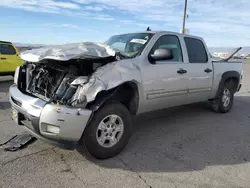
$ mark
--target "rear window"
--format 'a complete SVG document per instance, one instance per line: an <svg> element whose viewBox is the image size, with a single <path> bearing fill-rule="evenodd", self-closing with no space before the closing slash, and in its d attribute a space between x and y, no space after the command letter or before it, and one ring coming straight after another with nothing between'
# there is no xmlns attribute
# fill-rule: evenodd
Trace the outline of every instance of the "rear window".
<svg viewBox="0 0 250 188"><path fill-rule="evenodd" d="M14 49L12 45L8 44L0 44L0 54L7 55L15 55L16 54L16 50Z"/></svg>
<svg viewBox="0 0 250 188"><path fill-rule="evenodd" d="M184 39L186 44L189 60L190 63L206 63L208 60L208 58L206 50L202 41L198 39L186 37Z"/></svg>

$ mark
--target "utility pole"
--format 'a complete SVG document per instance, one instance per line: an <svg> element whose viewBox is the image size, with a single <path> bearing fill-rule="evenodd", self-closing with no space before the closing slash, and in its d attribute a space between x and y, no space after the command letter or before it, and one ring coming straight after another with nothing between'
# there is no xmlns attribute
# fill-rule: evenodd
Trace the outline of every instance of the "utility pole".
<svg viewBox="0 0 250 188"><path fill-rule="evenodd" d="M187 0L183 0L185 1L184 9L183 20L182 31L183 35L185 32L185 28L186 16L187 4Z"/></svg>

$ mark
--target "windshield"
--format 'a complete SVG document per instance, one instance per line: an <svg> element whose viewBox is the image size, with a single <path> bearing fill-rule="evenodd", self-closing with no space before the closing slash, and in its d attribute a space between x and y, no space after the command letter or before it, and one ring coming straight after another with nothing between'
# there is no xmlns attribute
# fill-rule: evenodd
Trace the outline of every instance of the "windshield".
<svg viewBox="0 0 250 188"><path fill-rule="evenodd" d="M134 33L130 34L124 34L112 36L109 40L104 43L110 46L116 51L117 51L126 56L130 57L134 57L140 54L143 50L148 42L151 38L153 34L147 33Z"/></svg>

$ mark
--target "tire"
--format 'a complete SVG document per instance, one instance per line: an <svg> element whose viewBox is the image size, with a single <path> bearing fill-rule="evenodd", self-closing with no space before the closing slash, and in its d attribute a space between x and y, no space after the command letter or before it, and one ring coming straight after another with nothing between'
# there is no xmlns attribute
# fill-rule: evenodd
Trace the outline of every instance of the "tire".
<svg viewBox="0 0 250 188"><path fill-rule="evenodd" d="M132 127L131 116L129 112L125 106L119 103L115 103L111 104L107 104L100 109L94 114L93 118L86 128L83 134L80 144L84 144L85 150L92 156L99 159L105 159L113 157L119 153L124 149L127 144L132 133ZM111 139L110 137L113 132L112 138L116 137L116 139ZM121 128L123 123L123 129ZM113 121L113 123L109 122ZM116 131L113 130L116 129ZM120 130L120 132L117 131ZM102 121L102 126L101 124Z"/></svg>
<svg viewBox="0 0 250 188"><path fill-rule="evenodd" d="M222 113L226 113L230 111L233 105L234 95L234 82L232 81L228 82L225 82L223 86L220 90L220 92L217 98L212 100L212 110L215 112Z"/></svg>

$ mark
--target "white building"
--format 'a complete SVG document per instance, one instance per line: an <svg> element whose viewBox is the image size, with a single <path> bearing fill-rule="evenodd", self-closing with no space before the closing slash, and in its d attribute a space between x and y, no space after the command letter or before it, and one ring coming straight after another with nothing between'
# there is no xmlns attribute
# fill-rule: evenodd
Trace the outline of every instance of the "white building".
<svg viewBox="0 0 250 188"><path fill-rule="evenodd" d="M229 53L227 52L214 52L213 55L215 57L224 58L228 57Z"/></svg>
<svg viewBox="0 0 250 188"><path fill-rule="evenodd" d="M241 58L245 58L249 55L247 54L241 54L240 56Z"/></svg>

